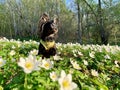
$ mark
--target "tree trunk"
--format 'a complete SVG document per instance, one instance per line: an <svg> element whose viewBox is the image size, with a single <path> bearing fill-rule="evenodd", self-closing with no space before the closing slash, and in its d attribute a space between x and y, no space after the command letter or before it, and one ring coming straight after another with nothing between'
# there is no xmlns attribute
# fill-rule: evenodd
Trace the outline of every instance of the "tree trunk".
<svg viewBox="0 0 120 90"><path fill-rule="evenodd" d="M81 33L82 35L81 30L81 24L80 20L81 22L80 17L80 7L79 3L77 3L78 13L78 41L81 45L82 44Z"/></svg>
<svg viewBox="0 0 120 90"><path fill-rule="evenodd" d="M12 12L13 16L12 14L13 18L13 22L15 34L16 37L17 35L17 27L16 23L15 14L16 13Z"/></svg>
<svg viewBox="0 0 120 90"><path fill-rule="evenodd" d="M89 45L91 40L90 39L90 35L89 32L90 34L89 30L89 26L88 23L89 25L88 19L89 15L88 17L89 13L90 12L87 12L86 17L86 23L87 27L86 28L87 32L86 34L87 40L87 42Z"/></svg>
<svg viewBox="0 0 120 90"><path fill-rule="evenodd" d="M108 33L106 33L104 28L103 25L103 21L102 14L101 9L102 11L101 6L101 0L98 0L98 8L99 22L99 28L101 41L101 44L103 44L107 45L108 43L108 35L109 37Z"/></svg>

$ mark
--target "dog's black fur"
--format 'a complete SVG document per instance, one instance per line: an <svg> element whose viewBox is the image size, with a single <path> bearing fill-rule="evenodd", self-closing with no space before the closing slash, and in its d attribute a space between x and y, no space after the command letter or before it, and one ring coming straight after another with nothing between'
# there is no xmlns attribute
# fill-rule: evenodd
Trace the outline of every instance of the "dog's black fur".
<svg viewBox="0 0 120 90"><path fill-rule="evenodd" d="M40 38L40 40L42 40L44 42L50 42L55 41L57 34L58 31L57 26L57 21L59 21L55 18L54 20L49 20L49 16L47 14L43 14L40 19L38 27L38 34ZM44 58L50 58L50 56L54 56L56 53L56 45L54 44L55 45L47 50L45 49L44 45L40 42L39 46L38 55L42 55L42 58L46 57Z"/></svg>

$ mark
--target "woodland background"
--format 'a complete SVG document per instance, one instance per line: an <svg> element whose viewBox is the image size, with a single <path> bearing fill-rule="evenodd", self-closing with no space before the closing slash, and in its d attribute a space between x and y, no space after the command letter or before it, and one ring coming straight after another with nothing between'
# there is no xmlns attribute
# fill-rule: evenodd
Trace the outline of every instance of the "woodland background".
<svg viewBox="0 0 120 90"><path fill-rule="evenodd" d="M25 40L33 39L37 41L39 41L39 39L37 35L37 28L39 19L41 14L45 12L47 12L51 18L55 18L53 17L56 16L59 18L59 31L58 35L57 42L67 43L68 42L73 42L73 43L77 42L81 44L108 44L120 45L120 0L66 0L17 0L0 0L0 37L4 37L16 39Z"/></svg>

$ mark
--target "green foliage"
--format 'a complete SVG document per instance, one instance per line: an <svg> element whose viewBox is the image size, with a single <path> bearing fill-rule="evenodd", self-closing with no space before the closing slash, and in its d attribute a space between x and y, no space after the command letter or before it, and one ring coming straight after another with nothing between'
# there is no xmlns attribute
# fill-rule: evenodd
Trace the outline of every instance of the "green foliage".
<svg viewBox="0 0 120 90"><path fill-rule="evenodd" d="M28 57L28 56L32 50L36 49L37 51L38 47L38 42L30 40L30 41L9 40L7 39L0 39L0 56L3 60L7 60L4 66L0 67L0 90L4 89L5 90L15 90L13 89L20 90L59 90L60 86L56 80L55 82L50 78L50 74L53 70L54 71L56 72L58 76L60 76L61 70L65 70L66 73L70 73L72 76L72 81L73 81L79 86L75 89L78 90L119 90L120 86L120 75L119 77L120 71L120 47L118 46L112 46L106 45L108 46L101 45L103 46L97 45L81 45L77 43L75 44L69 43L67 44L57 43L57 50L59 58L55 59L55 57L51 57L50 60L54 62L54 67L48 70L42 68L38 71L33 71L33 72L29 74L25 74L22 69L18 66L18 63L20 59L20 57ZM76 65L74 66L73 62L77 62L77 64L80 68L78 69ZM38 61L40 57L41 56L36 56ZM11 52L14 51L15 53Z"/></svg>

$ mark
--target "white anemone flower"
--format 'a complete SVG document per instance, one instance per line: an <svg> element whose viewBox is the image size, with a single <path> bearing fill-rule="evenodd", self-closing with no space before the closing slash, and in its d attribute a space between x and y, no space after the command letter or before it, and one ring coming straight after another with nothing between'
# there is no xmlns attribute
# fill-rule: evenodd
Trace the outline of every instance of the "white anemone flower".
<svg viewBox="0 0 120 90"><path fill-rule="evenodd" d="M73 82L72 81L72 75L70 74L66 75L65 71L63 69L61 72L61 75L59 79L58 78L58 82L60 86L60 90L72 90L76 88L77 88L77 84Z"/></svg>
<svg viewBox="0 0 120 90"><path fill-rule="evenodd" d="M53 59L57 61L59 60L63 60L62 59L60 56L56 55L52 57L54 58Z"/></svg>
<svg viewBox="0 0 120 90"><path fill-rule="evenodd" d="M106 46L104 47L107 52L111 52L111 50L110 46Z"/></svg>
<svg viewBox="0 0 120 90"><path fill-rule="evenodd" d="M11 50L9 54L12 56L16 54L17 53L13 50Z"/></svg>
<svg viewBox="0 0 120 90"><path fill-rule="evenodd" d="M12 48L13 49L17 48L13 45Z"/></svg>
<svg viewBox="0 0 120 90"><path fill-rule="evenodd" d="M34 49L31 51L30 50L30 54L35 55L39 54L38 53L38 50Z"/></svg>
<svg viewBox="0 0 120 90"><path fill-rule="evenodd" d="M54 71L50 73L50 77L52 80L53 81L57 81L58 79L58 75L57 77L56 71L55 73Z"/></svg>
<svg viewBox="0 0 120 90"><path fill-rule="evenodd" d="M104 58L107 59L111 59L109 55L105 55Z"/></svg>
<svg viewBox="0 0 120 90"><path fill-rule="evenodd" d="M73 67L74 68L78 70L81 70L81 68L77 62L77 61L70 60L71 63Z"/></svg>
<svg viewBox="0 0 120 90"><path fill-rule="evenodd" d="M114 62L117 68L118 67L119 67L118 61L114 61Z"/></svg>
<svg viewBox="0 0 120 90"><path fill-rule="evenodd" d="M83 60L84 65L86 65L87 67L88 63L86 60L85 60Z"/></svg>
<svg viewBox="0 0 120 90"><path fill-rule="evenodd" d="M18 63L19 66L22 67L25 73L30 73L35 70L40 70L39 65L39 61L35 60L37 59L31 55L29 55L27 59L26 57L25 59L21 57L19 62Z"/></svg>
<svg viewBox="0 0 120 90"><path fill-rule="evenodd" d="M92 69L91 72L92 76L96 76L97 77L99 75L97 71Z"/></svg>
<svg viewBox="0 0 120 90"><path fill-rule="evenodd" d="M89 53L89 55L91 58L95 58L95 51L94 53L93 51Z"/></svg>
<svg viewBox="0 0 120 90"><path fill-rule="evenodd" d="M78 51L78 55L83 56L82 52Z"/></svg>
<svg viewBox="0 0 120 90"><path fill-rule="evenodd" d="M47 70L51 69L53 66L53 62L48 59L47 60L43 59L42 62L42 63L41 67L45 68Z"/></svg>
<svg viewBox="0 0 120 90"><path fill-rule="evenodd" d="M5 64L7 62L0 57L0 67L4 66Z"/></svg>
<svg viewBox="0 0 120 90"><path fill-rule="evenodd" d="M74 72L73 68L72 67L69 71L70 74L73 74Z"/></svg>
<svg viewBox="0 0 120 90"><path fill-rule="evenodd" d="M18 47L20 47L22 44L22 42L20 41L18 41L16 42Z"/></svg>

